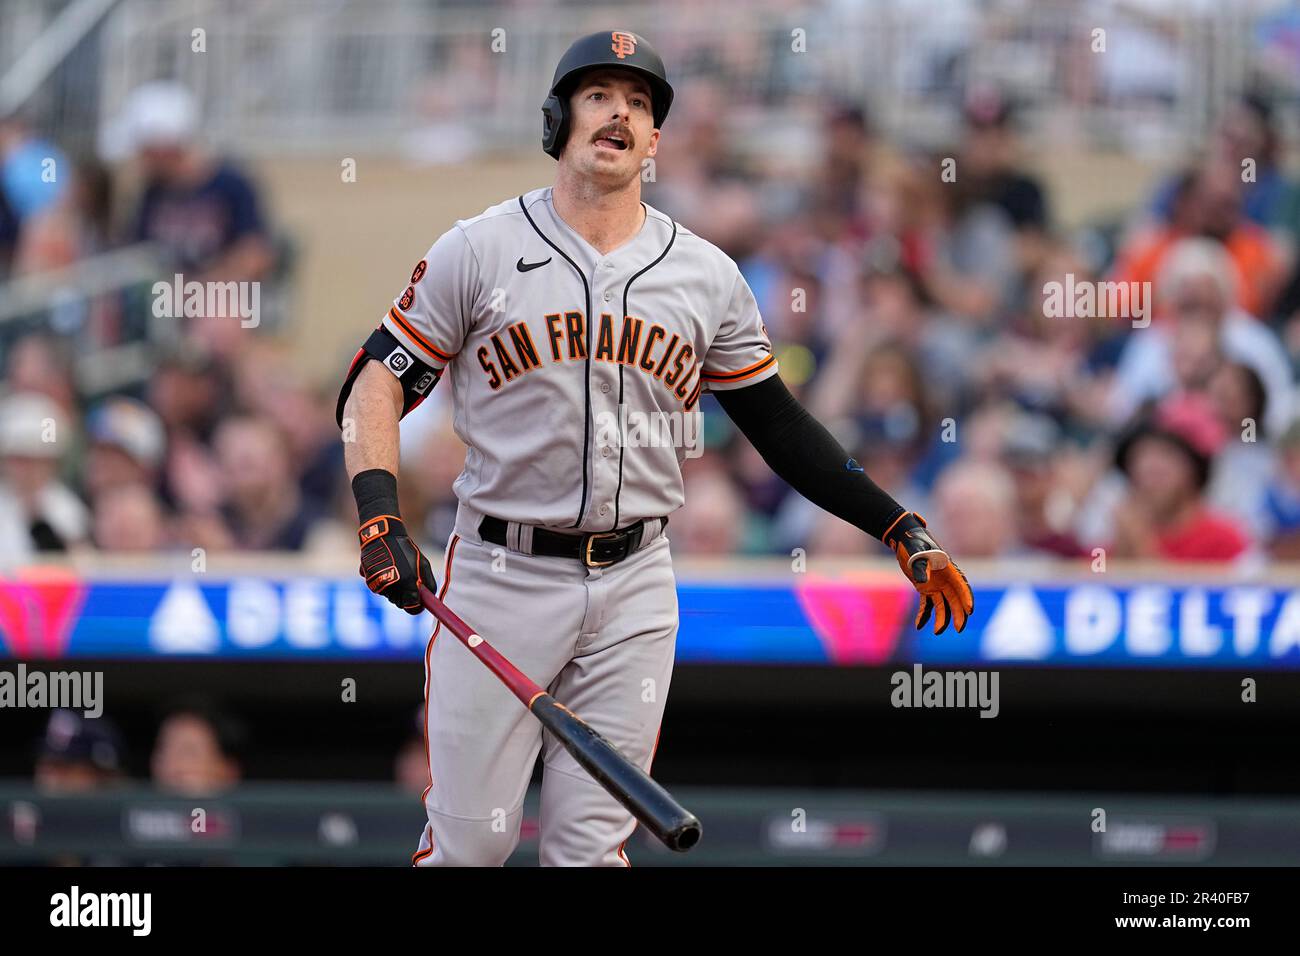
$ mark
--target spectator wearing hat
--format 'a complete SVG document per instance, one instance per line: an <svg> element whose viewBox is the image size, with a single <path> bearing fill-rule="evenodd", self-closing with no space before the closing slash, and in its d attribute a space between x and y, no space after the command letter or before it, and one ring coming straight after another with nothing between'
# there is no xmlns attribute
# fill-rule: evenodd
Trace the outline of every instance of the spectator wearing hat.
<svg viewBox="0 0 1300 956"><path fill-rule="evenodd" d="M114 487L136 484L149 489L157 489L160 479L160 470L166 452L166 434L159 415L141 402L127 397L114 397L100 404L87 416L86 429L89 446L86 456L84 486L88 498L93 504L105 492Z"/></svg>
<svg viewBox="0 0 1300 956"><path fill-rule="evenodd" d="M1212 507L1205 497L1213 457L1226 437L1221 423L1203 398L1189 396L1161 406L1152 416L1141 421L1126 434L1117 448L1116 462L1128 480L1127 494L1117 507L1113 520L1114 536L1109 552L1115 558L1218 562L1235 560L1247 552L1251 544L1237 521Z"/></svg>
<svg viewBox="0 0 1300 956"><path fill-rule="evenodd" d="M40 552L63 552L83 541L89 530L89 512L78 496L59 479L61 461L71 444L71 432L65 416L57 404L47 396L24 392L12 394L0 401L0 553L5 561L21 564Z"/></svg>
<svg viewBox="0 0 1300 956"><path fill-rule="evenodd" d="M34 783L37 789L45 793L58 795L84 793L99 790L123 779L123 756L120 736L112 723L103 717L91 719L76 711L57 708L52 712L39 746L34 773Z"/></svg>
<svg viewBox="0 0 1300 956"><path fill-rule="evenodd" d="M106 717L88 718L78 711L59 709L52 711L45 731L38 745L33 780L35 789L47 797L84 798L106 791L127 781L122 738L115 726ZM60 853L31 859L30 866L122 866L128 861L100 852L89 854ZM15 814L13 820L15 835L23 828L29 838L34 839L41 826L40 814Z"/></svg>
<svg viewBox="0 0 1300 956"><path fill-rule="evenodd" d="M135 155L144 175L144 190L134 215L131 239L159 242L188 281L256 281L265 277L274 263L257 191L250 179L228 162L209 156L197 143L200 118L198 104L188 89L172 81L155 81L136 88L128 97L122 114L112 128L106 146L110 155L119 158Z"/></svg>
<svg viewBox="0 0 1300 956"><path fill-rule="evenodd" d="M155 243L185 283L254 283L269 279L277 260L263 215L259 193L251 179L231 162L209 154L198 142L200 116L197 101L188 89L172 81L155 81L133 90L105 143L107 152L119 158L135 157L142 174L143 188L127 234L130 241ZM219 356L229 357L237 351L245 327L239 316L216 314L186 319L187 333Z"/></svg>

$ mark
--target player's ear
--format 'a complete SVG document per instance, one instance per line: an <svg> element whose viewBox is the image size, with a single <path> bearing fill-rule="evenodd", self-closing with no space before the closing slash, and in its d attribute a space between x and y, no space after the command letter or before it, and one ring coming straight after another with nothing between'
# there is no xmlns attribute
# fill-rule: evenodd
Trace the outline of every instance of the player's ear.
<svg viewBox="0 0 1300 956"><path fill-rule="evenodd" d="M647 157L654 157L657 152L657 146L661 132L657 129L654 129L651 134L647 151Z"/></svg>

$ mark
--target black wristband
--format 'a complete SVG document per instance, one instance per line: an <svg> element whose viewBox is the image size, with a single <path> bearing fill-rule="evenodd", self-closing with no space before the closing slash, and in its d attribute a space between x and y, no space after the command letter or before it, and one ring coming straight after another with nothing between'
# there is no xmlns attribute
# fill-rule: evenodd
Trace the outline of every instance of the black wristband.
<svg viewBox="0 0 1300 956"><path fill-rule="evenodd" d="M357 506L359 519L362 524L379 515L399 516L396 476L386 470L376 468L361 472L353 478L351 484Z"/></svg>

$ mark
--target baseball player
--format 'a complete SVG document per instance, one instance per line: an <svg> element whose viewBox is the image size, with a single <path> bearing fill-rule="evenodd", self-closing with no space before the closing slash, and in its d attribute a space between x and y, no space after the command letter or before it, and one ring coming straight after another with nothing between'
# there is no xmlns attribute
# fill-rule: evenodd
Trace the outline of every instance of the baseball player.
<svg viewBox="0 0 1300 956"><path fill-rule="evenodd" d="M336 409L360 519L361 572L371 590L415 615L422 610L416 587L427 585L516 665L649 772L672 674L678 611L667 526L684 498L681 469L702 391L709 390L778 475L816 504L890 546L921 599L915 625L962 629L974 605L966 579L915 515L884 493L785 389L753 294L731 258L641 200L641 168L655 153L674 96L661 59L645 39L628 31L606 31L578 39L561 59L543 107L543 149L558 162L553 186L530 191L456 223L436 240L350 366ZM435 629L425 653L426 740L431 784L423 796L428 818L412 861L417 865L502 865L518 843L523 801L539 751L543 758L540 833L541 865L630 866L624 848L636 822L457 640L439 640ZM451 381L455 430L469 450L454 486L459 508L439 579L400 517L397 475L399 423L445 375Z"/></svg>

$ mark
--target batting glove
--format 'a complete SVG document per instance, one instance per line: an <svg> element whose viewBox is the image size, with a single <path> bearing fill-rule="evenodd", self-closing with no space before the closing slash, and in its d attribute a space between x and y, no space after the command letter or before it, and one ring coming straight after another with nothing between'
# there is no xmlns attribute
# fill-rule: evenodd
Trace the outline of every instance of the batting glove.
<svg viewBox="0 0 1300 956"><path fill-rule="evenodd" d="M920 631L934 612L934 634L943 633L951 618L958 633L964 630L969 616L973 611L973 597L969 583L964 574L928 532L924 518L909 511L895 521L883 537L884 542L894 549L900 567L921 596L921 602L914 625Z"/></svg>
<svg viewBox="0 0 1300 956"><path fill-rule="evenodd" d="M407 533L405 526L401 519L393 515L380 515L361 525L358 533L361 547L360 572L370 590L413 615L419 615L423 609L418 587L423 586L436 592L437 587L430 563Z"/></svg>

